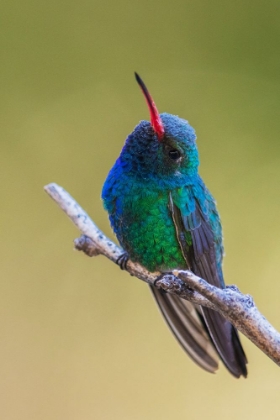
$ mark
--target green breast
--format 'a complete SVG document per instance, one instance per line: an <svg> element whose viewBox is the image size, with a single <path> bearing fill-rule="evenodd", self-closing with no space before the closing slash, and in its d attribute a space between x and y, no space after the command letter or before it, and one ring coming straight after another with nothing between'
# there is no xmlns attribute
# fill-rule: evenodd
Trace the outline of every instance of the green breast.
<svg viewBox="0 0 280 420"><path fill-rule="evenodd" d="M164 271L179 268L185 268L186 264L181 252L176 236L176 233L168 203L169 199L168 192L158 192L156 193L149 193L149 195L135 195L124 201L121 222L121 228L118 233L120 243L127 252L132 260L141 264L151 271Z"/></svg>

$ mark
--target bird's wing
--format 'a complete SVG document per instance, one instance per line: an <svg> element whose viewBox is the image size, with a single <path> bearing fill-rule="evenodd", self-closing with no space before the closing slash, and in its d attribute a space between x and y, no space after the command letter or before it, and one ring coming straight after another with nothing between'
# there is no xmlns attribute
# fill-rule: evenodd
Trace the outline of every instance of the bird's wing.
<svg viewBox="0 0 280 420"><path fill-rule="evenodd" d="M176 227L177 238L188 265L195 274L203 278L216 287L224 287L222 273L218 263L219 256L217 250L217 243L220 239L219 225L218 230L219 236L215 230L215 223L219 224L219 220L215 216L209 206L211 203L206 196L196 197L195 192L189 187L184 187L186 191L180 191L170 194L170 209L174 223ZM239 377L242 375L246 377L247 373L246 365L247 361L235 328L222 316L217 312L206 308L202 308L203 316L210 336L222 360L227 368L234 376Z"/></svg>

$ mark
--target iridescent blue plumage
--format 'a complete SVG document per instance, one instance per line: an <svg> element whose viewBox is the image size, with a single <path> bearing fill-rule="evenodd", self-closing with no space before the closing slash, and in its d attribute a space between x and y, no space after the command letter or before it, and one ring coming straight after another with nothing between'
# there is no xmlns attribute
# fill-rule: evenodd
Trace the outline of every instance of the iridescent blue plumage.
<svg viewBox="0 0 280 420"><path fill-rule="evenodd" d="M222 268L223 249L221 224L214 200L198 173L199 160L195 132L188 122L176 116L165 113L160 115L152 108L151 117L153 122L141 121L127 139L119 157L110 172L103 187L102 196L105 207L109 214L111 224L121 245L132 260L138 262L151 271L169 271L176 268L180 269L189 268L215 286L224 287ZM218 368L212 349L213 345L226 366L235 377L246 376L246 359L236 331L229 322L216 312L207 309L197 308L173 295L165 294L155 288L151 289L168 324L183 347L198 364L212 373ZM146 100L151 108L155 106L150 97Z"/></svg>

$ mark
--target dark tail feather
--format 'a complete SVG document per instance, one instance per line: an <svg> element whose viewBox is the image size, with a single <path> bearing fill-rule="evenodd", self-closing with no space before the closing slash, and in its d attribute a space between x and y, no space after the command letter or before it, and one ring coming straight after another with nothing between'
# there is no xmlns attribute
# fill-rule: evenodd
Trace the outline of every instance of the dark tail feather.
<svg viewBox="0 0 280 420"><path fill-rule="evenodd" d="M238 331L233 327L232 328L232 339L233 345L235 349L236 356L239 361L239 365L242 372L242 375L246 378L248 373L247 370L246 364L248 363L247 358L244 351L242 346L240 342Z"/></svg>
<svg viewBox="0 0 280 420"><path fill-rule="evenodd" d="M247 359L238 336L237 330L221 315L217 312L206 308L202 308L203 315L211 338L223 362L229 371L237 378L241 376L247 377L247 367L246 369Z"/></svg>
<svg viewBox="0 0 280 420"><path fill-rule="evenodd" d="M201 322L196 310L191 303L181 299L175 295L168 294L151 286L151 290L160 309L169 327L183 348L194 361L201 367L209 372L213 373L218 369L217 356L210 338L206 332L205 327Z"/></svg>

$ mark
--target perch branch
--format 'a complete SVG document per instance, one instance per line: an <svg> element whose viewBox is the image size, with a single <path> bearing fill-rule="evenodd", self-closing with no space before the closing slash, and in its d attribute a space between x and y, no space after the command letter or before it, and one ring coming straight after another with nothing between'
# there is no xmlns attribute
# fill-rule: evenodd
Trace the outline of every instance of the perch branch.
<svg viewBox="0 0 280 420"><path fill-rule="evenodd" d="M251 296L242 294L236 286L229 286L224 289L220 289L213 286L203 279L198 277L189 271L175 270L171 273L163 275L159 272L153 273L149 272L145 268L129 259L126 265L126 270L132 275L169 293L172 293L195 304L201 305L215 310L219 312L258 347L280 367L280 335L257 309ZM68 216L80 231L83 235L75 241L75 248L84 252L89 256L95 256L101 254L105 256L117 264L119 258L124 252L121 248L106 237L98 228L87 214L71 196L61 187L54 183L46 185L44 189L50 196Z"/></svg>

